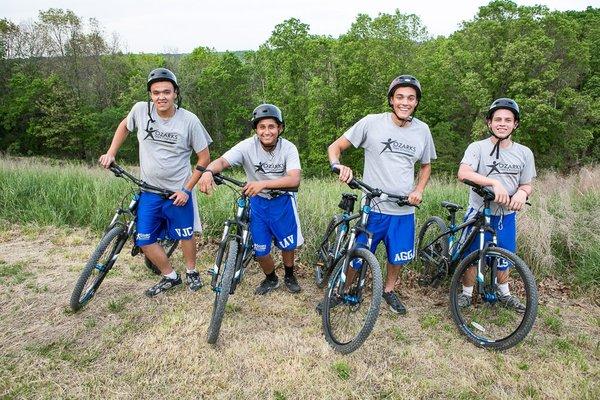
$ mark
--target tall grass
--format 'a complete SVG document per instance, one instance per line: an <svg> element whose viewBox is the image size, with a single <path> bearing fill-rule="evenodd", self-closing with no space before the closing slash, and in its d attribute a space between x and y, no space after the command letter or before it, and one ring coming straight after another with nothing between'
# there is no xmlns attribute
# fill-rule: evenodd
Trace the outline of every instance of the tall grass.
<svg viewBox="0 0 600 400"><path fill-rule="evenodd" d="M564 177L553 173L544 173L535 184L535 194L531 200L533 204L518 217L519 253L530 265L538 277L553 275L584 288L597 287L600 282L600 167L583 168L578 174ZM0 218L15 223L33 223L44 225L87 227L99 231L103 229L120 203L128 203L132 189L124 180L115 178L110 172L97 167L89 167L72 163L0 158ZM300 254L301 261L309 262L330 216L336 213L341 193L351 191L347 186L340 184L333 176L329 178L303 180L298 197L298 208L306 244ZM424 201L417 213L418 225L430 215L445 215L439 204L444 199L465 205L469 191L454 179L437 179L433 178L426 191ZM199 195L199 205L204 227L204 235L219 236L224 220L231 216L236 194L224 187L219 187L211 197Z"/></svg>

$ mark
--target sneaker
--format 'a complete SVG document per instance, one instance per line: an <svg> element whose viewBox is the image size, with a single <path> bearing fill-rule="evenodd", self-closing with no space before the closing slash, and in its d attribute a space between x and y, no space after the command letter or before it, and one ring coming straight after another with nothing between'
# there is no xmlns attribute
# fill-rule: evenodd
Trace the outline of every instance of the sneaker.
<svg viewBox="0 0 600 400"><path fill-rule="evenodd" d="M279 280L273 281L272 281L267 278L266 277L256 289L254 293L260 295L264 295L278 288L279 286Z"/></svg>
<svg viewBox="0 0 600 400"><path fill-rule="evenodd" d="M177 278L173 279L167 278L169 277L163 276L162 278L157 284L146 290L145 295L149 297L153 297L182 283L181 277L177 273Z"/></svg>
<svg viewBox="0 0 600 400"><path fill-rule="evenodd" d="M458 296L457 301L459 308L466 308L471 306L472 300L472 296L469 296L464 293L461 292Z"/></svg>
<svg viewBox="0 0 600 400"><path fill-rule="evenodd" d="M189 290L194 291L195 291L199 290L202 286L203 285L198 271L193 271L191 272L186 272L186 281L189 287Z"/></svg>
<svg viewBox="0 0 600 400"><path fill-rule="evenodd" d="M330 302L330 308L334 308L342 303L342 298L336 295L336 296L331 299ZM322 315L323 309L324 299L317 304L316 308L316 312L320 315Z"/></svg>
<svg viewBox="0 0 600 400"><path fill-rule="evenodd" d="M383 297L386 302L389 306L391 311L397 314L403 315L407 313L407 311L405 307L400 300L396 294L392 291L393 292L383 292Z"/></svg>
<svg viewBox="0 0 600 400"><path fill-rule="evenodd" d="M526 309L526 306L515 296L509 294L507 295L498 297L499 302L505 307L508 308L515 310L518 313L524 313Z"/></svg>
<svg viewBox="0 0 600 400"><path fill-rule="evenodd" d="M284 278L284 282L288 290L292 293L297 293L301 291L301 287L299 285L295 276L293 275L289 275L291 276L285 276Z"/></svg>

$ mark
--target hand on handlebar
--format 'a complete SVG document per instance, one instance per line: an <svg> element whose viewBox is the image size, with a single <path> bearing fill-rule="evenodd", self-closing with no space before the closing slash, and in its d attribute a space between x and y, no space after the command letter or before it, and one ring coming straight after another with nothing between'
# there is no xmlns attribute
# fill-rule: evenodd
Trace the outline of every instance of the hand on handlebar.
<svg viewBox="0 0 600 400"><path fill-rule="evenodd" d="M513 211L520 211L524 205L525 205L527 200L527 196L525 192L522 190L517 190L510 199L509 209Z"/></svg>
<svg viewBox="0 0 600 400"><path fill-rule="evenodd" d="M419 205L422 201L422 196L423 192L419 190L415 190L411 192L408 197L408 200L411 205Z"/></svg>
<svg viewBox="0 0 600 400"><path fill-rule="evenodd" d="M115 160L115 157L107 153L108 154L103 154L99 159L99 163L106 169L108 169Z"/></svg>
<svg viewBox="0 0 600 400"><path fill-rule="evenodd" d="M254 182L248 182L244 185L243 189L243 193L247 196L249 197L257 195L259 193L265 189L266 189L267 182L265 181L256 181Z"/></svg>
<svg viewBox="0 0 600 400"><path fill-rule="evenodd" d="M353 172L351 168L343 165L341 164L334 164L332 167L332 171L335 172L340 172L338 173L339 177L339 180L343 182L348 183L352 180L353 176Z"/></svg>
<svg viewBox="0 0 600 400"><path fill-rule="evenodd" d="M504 206L509 206L509 205L511 201L510 197L507 191L499 181L494 181L493 188L495 196L494 202L495 200L495 202Z"/></svg>
<svg viewBox="0 0 600 400"><path fill-rule="evenodd" d="M206 172L204 173L203 173L199 180L198 184L199 190L203 193L210 195L211 195L216 186L216 184L213 178L213 174L210 172Z"/></svg>

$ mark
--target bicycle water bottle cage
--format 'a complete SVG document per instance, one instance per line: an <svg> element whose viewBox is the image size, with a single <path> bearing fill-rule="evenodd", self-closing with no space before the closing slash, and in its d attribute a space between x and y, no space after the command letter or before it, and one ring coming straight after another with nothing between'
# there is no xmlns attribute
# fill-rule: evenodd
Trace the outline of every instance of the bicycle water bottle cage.
<svg viewBox="0 0 600 400"><path fill-rule="evenodd" d="M357 195L349 193L344 193L340 202L338 205L339 208L349 213L352 213L354 209L354 205L356 200L357 200Z"/></svg>

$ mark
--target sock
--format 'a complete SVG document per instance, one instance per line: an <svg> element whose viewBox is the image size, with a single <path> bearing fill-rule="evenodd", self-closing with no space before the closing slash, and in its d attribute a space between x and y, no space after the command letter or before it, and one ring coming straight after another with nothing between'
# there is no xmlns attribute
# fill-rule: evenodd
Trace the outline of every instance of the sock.
<svg viewBox="0 0 600 400"><path fill-rule="evenodd" d="M289 267L284 265L285 272L285 276L288 277L293 276L294 272L293 274L294 267L293 265Z"/></svg>
<svg viewBox="0 0 600 400"><path fill-rule="evenodd" d="M190 269L189 267L186 267L186 271L189 275L189 273L193 273L197 271L196 270L195 266Z"/></svg>
<svg viewBox="0 0 600 400"><path fill-rule="evenodd" d="M278 280L278 278L274 270L270 274L266 274L266 278L270 281L273 282L277 282Z"/></svg>
<svg viewBox="0 0 600 400"><path fill-rule="evenodd" d="M473 292L474 288L474 286L465 286L463 285L462 289L462 293L469 297L472 297Z"/></svg>
<svg viewBox="0 0 600 400"><path fill-rule="evenodd" d="M177 273L174 269L172 272L164 276L170 279L175 280L177 277Z"/></svg>
<svg viewBox="0 0 600 400"><path fill-rule="evenodd" d="M497 286L501 296L505 296L510 295L509 284L507 283L503 283L505 284L498 284Z"/></svg>

